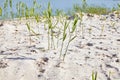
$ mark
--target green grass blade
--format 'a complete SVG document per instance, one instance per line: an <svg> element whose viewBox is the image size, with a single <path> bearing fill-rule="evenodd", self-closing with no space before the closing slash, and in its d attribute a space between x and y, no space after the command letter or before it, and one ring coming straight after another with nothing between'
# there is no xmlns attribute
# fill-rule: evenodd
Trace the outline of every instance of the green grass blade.
<svg viewBox="0 0 120 80"><path fill-rule="evenodd" d="M52 11L51 6L49 1L48 5L48 9L47 14L48 18L50 18L52 14L51 15Z"/></svg>
<svg viewBox="0 0 120 80"><path fill-rule="evenodd" d="M30 33L31 27L30 29L30 25L31 24L27 23L26 22L27 28L29 31Z"/></svg>
<svg viewBox="0 0 120 80"><path fill-rule="evenodd" d="M69 42L73 41L76 37L77 36L75 36L71 38Z"/></svg>
<svg viewBox="0 0 120 80"><path fill-rule="evenodd" d="M9 0L9 3L11 9L12 7L12 0Z"/></svg>
<svg viewBox="0 0 120 80"><path fill-rule="evenodd" d="M0 6L0 16L2 16L2 8Z"/></svg>
<svg viewBox="0 0 120 80"><path fill-rule="evenodd" d="M95 74L95 80L97 80L97 71Z"/></svg>
<svg viewBox="0 0 120 80"><path fill-rule="evenodd" d="M96 73L92 72L92 80L97 80L97 71Z"/></svg>
<svg viewBox="0 0 120 80"><path fill-rule="evenodd" d="M92 72L92 80L95 80L94 76L94 72Z"/></svg>
<svg viewBox="0 0 120 80"><path fill-rule="evenodd" d="M70 33L73 33L75 31L78 20L79 19L75 18L73 23L72 32Z"/></svg>
<svg viewBox="0 0 120 80"><path fill-rule="evenodd" d="M66 38L67 34L65 32L63 35L63 42Z"/></svg>

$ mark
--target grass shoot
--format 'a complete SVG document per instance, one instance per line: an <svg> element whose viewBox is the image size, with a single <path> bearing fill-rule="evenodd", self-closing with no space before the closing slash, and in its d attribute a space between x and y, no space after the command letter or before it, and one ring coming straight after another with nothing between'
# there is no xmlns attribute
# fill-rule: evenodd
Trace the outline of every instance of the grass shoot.
<svg viewBox="0 0 120 80"><path fill-rule="evenodd" d="M72 31L69 32L69 40L67 44L67 46L65 50L65 52L63 56L63 62L67 53L68 48L70 44L76 37L76 35L73 35L77 26L78 18L75 18L72 26Z"/></svg>
<svg viewBox="0 0 120 80"><path fill-rule="evenodd" d="M0 6L0 16L2 16L2 8Z"/></svg>
<svg viewBox="0 0 120 80"><path fill-rule="evenodd" d="M97 80L97 71L96 73L92 72L92 80Z"/></svg>

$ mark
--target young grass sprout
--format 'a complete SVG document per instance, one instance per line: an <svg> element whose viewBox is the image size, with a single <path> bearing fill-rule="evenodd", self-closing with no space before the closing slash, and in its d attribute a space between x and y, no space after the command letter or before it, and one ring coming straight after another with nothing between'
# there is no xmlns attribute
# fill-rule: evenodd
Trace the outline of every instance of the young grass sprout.
<svg viewBox="0 0 120 80"><path fill-rule="evenodd" d="M9 0L10 10L11 18L15 17L14 16L12 9L12 0Z"/></svg>
<svg viewBox="0 0 120 80"><path fill-rule="evenodd" d="M95 72L92 72L92 80L97 80L97 72L93 73Z"/></svg>
<svg viewBox="0 0 120 80"><path fill-rule="evenodd" d="M0 6L0 16L2 16L2 8Z"/></svg>
<svg viewBox="0 0 120 80"><path fill-rule="evenodd" d="M52 11L51 6L49 1L48 5L47 10L46 10L43 12L45 20L48 25L48 29L47 27L48 31L48 50L51 48L55 49L54 40L53 36L54 38L54 30L53 30L56 26L58 22L57 20L56 24L55 22L53 26L52 17Z"/></svg>
<svg viewBox="0 0 120 80"><path fill-rule="evenodd" d="M66 56L69 45L76 37L76 35L73 35L77 26L78 18L75 18L72 26L72 30L71 32L69 28L69 40L66 47L65 52L63 56L63 62L65 58L65 56Z"/></svg>
<svg viewBox="0 0 120 80"><path fill-rule="evenodd" d="M48 8L46 12L47 15L46 16L48 24L48 51L50 48L50 31L52 28L52 20L51 22L52 10L50 5L50 1L48 4Z"/></svg>
<svg viewBox="0 0 120 80"><path fill-rule="evenodd" d="M61 59L62 51L64 43L65 40L67 35L66 31L68 27L70 22L65 21L64 26L62 38L61 50L60 51L60 57Z"/></svg>
<svg viewBox="0 0 120 80"><path fill-rule="evenodd" d="M31 44L31 35L30 37L31 33L31 30L30 23L26 23L28 31L29 31L29 36L30 46Z"/></svg>
<svg viewBox="0 0 120 80"><path fill-rule="evenodd" d="M29 32L29 36L30 44L31 46L31 39L32 41L31 36L31 31L36 37L40 38L37 36L37 34L31 27L29 22L27 22L26 25Z"/></svg>

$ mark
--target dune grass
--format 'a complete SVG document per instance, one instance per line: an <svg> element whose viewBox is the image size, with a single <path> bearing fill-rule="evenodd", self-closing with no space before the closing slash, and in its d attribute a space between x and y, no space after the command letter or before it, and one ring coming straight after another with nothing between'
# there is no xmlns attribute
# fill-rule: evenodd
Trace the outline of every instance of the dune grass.
<svg viewBox="0 0 120 80"><path fill-rule="evenodd" d="M21 1L19 1L16 5L16 7L17 13L14 13L13 10L13 6L14 8L13 4L13 0L5 0L4 5L2 10L4 14L1 16L5 18L4 19L14 18L18 17L17 18L25 17L27 18L35 16L35 17L38 16L45 15L40 13L43 13L41 9L43 7L36 1L38 0L33 0L33 6L29 7L26 5L28 4L26 4ZM56 14L56 16L60 14L64 14L64 13L68 15L74 15L75 13L79 13L81 12L95 14L99 15L108 14L110 12L117 10L117 11L120 10L120 5L119 3L117 8L110 9L100 6L91 6L87 4L86 0L82 0L82 5L76 4L73 5L73 9L69 9L68 12L65 12L62 10L57 9L54 14L55 16Z"/></svg>
<svg viewBox="0 0 120 80"><path fill-rule="evenodd" d="M97 80L97 72L92 72L92 80Z"/></svg>
<svg viewBox="0 0 120 80"><path fill-rule="evenodd" d="M97 6L88 6L86 0L82 0L82 5L75 4L71 10L70 13L71 11L73 16L74 14L73 24L72 29L70 29L69 24L71 23L63 20L65 19L60 19L63 18L65 16L67 16L65 12L62 10L57 9L54 15L53 13L50 2L48 4L47 9L46 9L42 12L42 16L45 21L45 26L43 27L47 27L48 39L48 50L51 49L55 49L55 44L54 40L55 38L54 33L54 29L59 29L59 32L61 32L62 36L60 55L60 58L63 51L63 48L65 40L68 38L68 40L69 40L64 54L64 58L65 58L68 48L69 45L71 41L75 39L76 35L73 35L73 33L77 31L74 30L77 30L76 26L78 19L76 17L79 17L80 23L80 26L82 30L82 34L83 36L84 27L85 26L81 25L82 23L82 19L84 15L81 13L85 12L83 13L99 14L97 15L103 14L107 14L109 10L109 9L103 7ZM40 12L41 6L41 5L36 2L38 1L34 0L33 1L33 6L29 7L24 3L21 1L16 4L16 8L17 12L16 16L20 19L23 17L25 17L27 19L33 17L36 21L37 23L41 21L40 17L41 15L37 10L39 10ZM7 18L8 18L9 13L10 13L10 15L13 20L15 16L15 12L14 14L12 10L13 8L13 1L11 0L5 0L4 4L4 8L2 9L0 6L0 14L1 18L3 16ZM29 33L32 31L34 33L32 29L30 28L30 24L26 23ZM61 29L57 27L58 22L59 24L60 22L63 26L62 25ZM102 35L104 30L104 26L101 26L101 35ZM56 22L53 22L53 18L55 15L56 19L57 17ZM90 27L89 31L90 35L92 31L91 31L92 29ZM120 10L120 4L118 4L118 10ZM58 38L58 40L57 45L60 39L60 36L56 38ZM111 24L111 25L115 30L114 24ZM9 11L8 13L8 8L10 8L10 12ZM4 13L4 14L1 13L5 12ZM63 28L63 29L62 31L62 26ZM77 12L77 16L76 15ZM73 30L71 31L69 30ZM67 33L68 32L70 33Z"/></svg>
<svg viewBox="0 0 120 80"><path fill-rule="evenodd" d="M74 15L77 13L80 15L79 18L80 19L76 18L79 16L74 16L76 17L73 19L72 27L71 29L70 24L72 20L67 21L62 19L65 14L62 10L57 9L55 14L54 16L53 13L50 2L48 4L47 9L42 12L43 13L42 16L45 21L45 25L44 27L48 26L47 27L47 30L46 30L48 34L47 33L48 41L48 50L55 49L55 44L54 40L55 42L54 29L60 29L59 30L59 31L61 35L62 36L57 37L58 41L61 40L60 51L59 50L60 54L59 58L60 56L60 60L63 55L63 61L64 61L67 54L67 52L71 42L78 36L75 34L77 27L78 20L79 20L80 20L80 26L82 29L82 34L83 36L83 32L84 26L83 25L81 26L84 14L83 16L82 12L88 13L95 14L99 15L108 14L109 10L109 9L103 7L97 6L88 6L86 2L86 0L83 0L83 2L82 6L81 6L77 4L74 5L72 10L71 10L69 14ZM34 17L37 23L40 22L40 15L41 17L40 13L36 11L36 9L40 10L41 6L42 5L37 4L36 0L33 0L33 6L29 8L25 3L21 2L19 2L16 4L17 14L16 14L19 19L22 19L20 18L25 17L27 19L31 17ZM11 17L13 20L15 16L15 14L12 10L13 8L12 0L6 0L4 4L4 8L2 9L0 6L0 16L1 16L8 18L9 12ZM31 27L30 23L28 21L26 24L29 33L30 43L31 46L31 33L34 33L36 36L36 33ZM92 80L97 80L97 73L92 72ZM103 24L101 27L101 35L102 35L105 29L105 27ZM55 23L53 23L53 17L56 16L57 19ZM57 25L59 22L63 25L59 28L57 26ZM115 27L115 23L111 23L111 26L115 29L116 29ZM90 27L89 30L89 34L93 33L92 32L92 27ZM118 10L120 10L120 4L118 4ZM8 7L10 7L10 12L7 11ZM68 38L68 41L66 45L65 42L67 40ZM66 51L63 51L63 47L64 49ZM4 15L3 13L4 10ZM58 45L58 42L57 43Z"/></svg>
<svg viewBox="0 0 120 80"><path fill-rule="evenodd" d="M70 44L76 37L76 35L74 35L75 30L76 30L78 19L79 18L75 18L72 26L72 27L71 31L72 30L71 32L69 28L69 40L66 47L65 52L63 56L63 62L67 53L68 48Z"/></svg>
<svg viewBox="0 0 120 80"><path fill-rule="evenodd" d="M64 23L64 27L62 35L62 41L60 53L60 59L61 57L63 48L65 39L66 39L67 33L66 32L70 22L65 21Z"/></svg>
<svg viewBox="0 0 120 80"><path fill-rule="evenodd" d="M0 16L2 16L2 8L0 6Z"/></svg>

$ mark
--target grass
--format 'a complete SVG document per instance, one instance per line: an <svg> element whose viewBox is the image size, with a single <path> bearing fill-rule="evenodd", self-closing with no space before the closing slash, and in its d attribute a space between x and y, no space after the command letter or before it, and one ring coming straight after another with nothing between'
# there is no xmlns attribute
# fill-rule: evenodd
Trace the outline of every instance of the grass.
<svg viewBox="0 0 120 80"><path fill-rule="evenodd" d="M65 57L70 43L75 39L76 35L72 35L77 31L74 30L77 30L76 25L78 21L79 20L75 17L79 17L80 22L80 26L82 30L82 37L83 35L84 25L82 25L83 15L84 17L83 12L88 13L101 15L99 14L107 14L109 9L103 7L97 6L88 6L86 0L82 0L82 4L81 6L77 4L74 5L72 10L70 12L72 13L68 13L74 15L75 18L73 24L72 29L69 29L71 28L69 26L70 22L68 22L61 18L66 17L66 14L62 11L64 10L57 9L55 13L57 14L53 15L53 13L50 2L48 4L47 9L46 9L42 12L43 14L42 13L43 18L45 21L45 26L43 26L47 29L48 37L47 35L48 39L48 50L51 49L55 49L55 44L54 40L55 38L54 30L57 29L57 27L59 30L59 32L61 32L56 38L58 39L57 42L58 45L60 38L60 34L62 34L61 45L60 56L60 58L63 52L64 43L67 38L69 40L66 47L63 57L64 59ZM33 0L33 6L29 7L24 3L21 1L16 4L17 13L17 17L21 19L21 17L26 17L26 19L31 18L29 17L34 17L34 19L35 19L37 23L41 21L40 18L41 14L38 12L36 11L39 10L40 12L41 6L36 0ZM12 0L5 0L3 10L0 6L0 16L8 16L8 12L9 13L11 14L11 18L14 18L15 14L14 16L15 12L14 14L12 10L13 9L13 5ZM35 33L31 28L29 23L26 23L29 33L33 32L34 33ZM104 26L102 26L101 29L101 36L104 30ZM53 16L56 16L56 22L53 22ZM59 28L57 26L58 23L60 23L64 26L59 27ZM91 31L92 29L90 27L89 32L90 35L92 31ZM120 10L120 4L118 4L118 10ZM6 11L9 9L7 8L10 8L10 12ZM110 25L114 27L115 24L112 24ZM2 14L4 11L4 15ZM72 30L73 31L69 31L71 30ZM76 14L77 12L77 16Z"/></svg>
<svg viewBox="0 0 120 80"><path fill-rule="evenodd" d="M12 9L12 0L9 0L10 11L11 17L12 19L14 16Z"/></svg>
<svg viewBox="0 0 120 80"><path fill-rule="evenodd" d="M79 20L80 20L80 26L82 30L82 37L83 35L84 25L82 25L83 17L84 15L82 14L83 12L88 13L100 15L107 14L109 10L106 8L98 6L88 6L86 2L86 0L83 0L83 2L82 6L80 6L77 4L74 5L73 10L71 10L69 14L74 15L75 18L73 20L72 26L71 28L70 24L72 20L69 20L69 21L65 19L64 21L63 17L65 16L66 18L66 14L61 10L57 9L56 12L55 17L57 18L55 23L54 21L53 23L53 13L50 2L48 4L47 9L42 12L43 19L45 20L45 26L43 27L47 27L46 30L48 34L47 33L48 43L48 50L55 49L55 32L54 34L55 29L58 29L60 33L61 34L58 34L56 38L57 38L57 47L59 42L60 44L60 56L59 54L60 60L63 55L63 61L64 61L67 55L67 52L71 42L77 37L77 33L76 35L75 33L77 29L77 25L78 21ZM40 19L40 13L36 11L36 9L40 10L41 6L38 4L37 4L36 0L33 0L33 5L32 7L28 7L25 3L21 2L18 2L16 6L17 12L17 17L21 19L22 17L26 17L27 20L29 18L33 16L38 24L41 20ZM12 10L13 8L12 0L6 0L4 4L4 8L2 9L0 6L0 16L7 16L9 12L7 10L9 6L10 8L10 12L12 20L14 18L14 14ZM37 34L32 28L29 21L28 23L27 21L26 25L29 33L29 38L30 44L31 46L31 33L32 33L37 36ZM97 80L97 72L92 72L92 80ZM101 27L101 35L103 34L105 27L103 24ZM111 25L113 29L114 28L116 30L114 21L113 23L112 21ZM91 27L87 30L89 30L89 34L93 33L92 32L92 27ZM58 22L59 23L63 25L61 27L57 27ZM79 19L78 19L76 15L75 13L78 13L79 17ZM118 10L120 10L120 4L118 4ZM5 14L3 15L3 10ZM61 42L58 41L62 40L61 41ZM112 11L114 11L113 9ZM66 41L66 45L65 43ZM64 52L63 50L64 48Z"/></svg>
<svg viewBox="0 0 120 80"><path fill-rule="evenodd" d="M92 72L92 80L97 80L97 72Z"/></svg>
<svg viewBox="0 0 120 80"><path fill-rule="evenodd" d="M98 6L91 6L87 8L86 11L88 13L101 15L99 14L107 14L108 12L107 8L102 7Z"/></svg>
<svg viewBox="0 0 120 80"><path fill-rule="evenodd" d="M33 6L29 7L26 5L28 4L26 4L21 1L19 1L16 5L16 7L17 13L14 13L13 10L13 0L5 0L4 5L2 11L3 9L4 15L2 15L3 17L9 19L7 18L12 18L19 17L17 18L26 17L28 19L30 17L37 16L41 16L40 12L41 13L42 13L41 9L41 5L36 1L38 0L33 0ZM118 12L120 9L120 5L119 3L117 8L115 8L111 9L111 10L107 8L100 6L88 6L87 2L85 1L87 0L82 0L82 5L76 4L73 5L73 9L69 9L67 13L64 14L63 10L61 10L57 9L55 14L53 15L57 15L56 16L60 14L75 15L73 14L83 12L87 13L100 15L107 14L110 12L117 10Z"/></svg>
<svg viewBox="0 0 120 80"><path fill-rule="evenodd" d="M66 38L67 34L66 31L68 27L70 22L65 21L64 26L62 37L62 41L60 53L60 59L61 57L63 48L64 42Z"/></svg>
<svg viewBox="0 0 120 80"><path fill-rule="evenodd" d="M38 34L31 28L30 22L27 22L26 24L29 34L29 38L30 44L31 46L31 40L32 42L31 36L32 32L37 38L40 38L36 35Z"/></svg>
<svg viewBox="0 0 120 80"><path fill-rule="evenodd" d="M52 19L52 11L51 6L49 1L47 9L43 12L43 17L44 15L45 23L48 25L44 25L49 27L47 27L48 31L47 29L48 33L47 31L48 35L48 50L51 49L55 49L54 36L55 38L54 34L54 30L58 22L58 21L53 24Z"/></svg>
<svg viewBox="0 0 120 80"><path fill-rule="evenodd" d="M69 39L67 45L65 49L65 51L63 55L63 62L65 58L66 57L68 48L70 44L76 37L76 35L74 35L75 30L77 26L78 18L75 18L73 22L72 28L70 32L69 22L67 22L69 23L65 22L63 35L62 46L60 47L63 48L63 44L66 38L70 38ZM69 32L69 36L67 37L67 32L66 31L68 27ZM60 56L61 58L61 54L60 52ZM63 49L61 49L61 50L62 50Z"/></svg>
<svg viewBox="0 0 120 80"><path fill-rule="evenodd" d="M2 16L2 8L0 6L0 16Z"/></svg>
<svg viewBox="0 0 120 80"><path fill-rule="evenodd" d="M66 17L66 14L62 11L64 10L57 9L55 13L57 14L53 15L53 13L50 2L48 4L47 9L46 9L42 12L43 14L42 13L43 18L45 21L45 26L43 26L47 29L48 37L48 50L51 49L55 49L55 43L54 41L55 37L54 30L57 29L57 27L59 30L59 32L62 32L55 38L59 39L57 40L57 44L58 44L60 40L61 40L61 43L60 58L63 52L64 43L67 38L69 40L66 47L63 57L64 58L65 58L70 42L74 40L76 36L77 35L73 35L76 31L74 30L77 30L76 26L78 19L75 17L79 17L80 22L80 26L82 30L82 37L83 35L84 25L82 25L83 15L84 17L83 12L88 13L101 15L99 14L107 14L108 10L108 9L103 7L97 6L88 6L86 0L82 0L82 4L81 6L77 4L74 5L72 10L70 11L75 18L73 24L72 29L69 29L71 28L69 26L70 22L68 22L61 18ZM26 17L26 19L31 18L29 17L34 17L34 19L35 19L37 23L41 21L40 18L41 14L38 12L36 11L39 10L40 12L41 6L41 5L36 2L38 1L34 0L33 1L33 6L29 7L24 3L22 2L21 1L16 4L17 13L17 17L21 19L21 17ZM10 8L11 18L14 18L14 14L12 10L13 6L12 0L5 0L4 4L4 8L2 9L0 6L0 16L3 16L2 13L4 10L4 16L8 16L9 11L8 13L7 9ZM33 32L34 33L35 33L31 28L29 23L26 23L29 33ZM56 22L52 22L53 16L56 16ZM102 26L101 29L101 36L104 30L104 26ZM59 27L59 28L57 26L58 23L60 23L64 26ZM90 35L92 31L91 31L92 29L90 27L89 32ZM118 4L118 11L120 8L120 4ZM61 39L60 38L60 34L62 34L62 39ZM112 24L110 25L114 27L114 24ZM71 30L72 30L73 31L69 31ZM71 13L69 13L70 15ZM76 14L77 12L77 16ZM63 31L62 29L63 27Z"/></svg>
<svg viewBox="0 0 120 80"><path fill-rule="evenodd" d="M46 19L47 25L48 23L48 51L50 48L50 32L53 28L52 27L52 19L51 21L52 14L52 10L50 4L50 3L49 1L47 9L44 14Z"/></svg>
<svg viewBox="0 0 120 80"><path fill-rule="evenodd" d="M30 37L31 33L31 30L30 23L26 23L28 31L29 31L29 36L30 46L31 44L31 35Z"/></svg>

